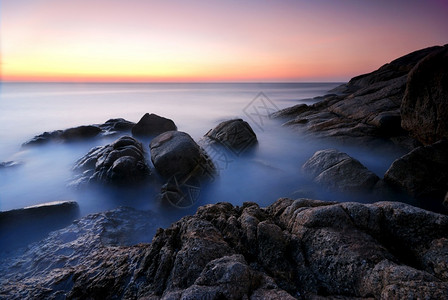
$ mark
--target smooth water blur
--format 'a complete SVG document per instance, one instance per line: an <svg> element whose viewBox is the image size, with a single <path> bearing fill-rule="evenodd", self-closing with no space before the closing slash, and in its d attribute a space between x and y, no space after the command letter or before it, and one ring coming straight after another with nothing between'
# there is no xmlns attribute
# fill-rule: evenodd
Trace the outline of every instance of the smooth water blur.
<svg viewBox="0 0 448 300"><path fill-rule="evenodd" d="M343 195L327 194L314 186L301 174L300 167L317 150L336 147L326 142L306 138L281 126L280 122L266 118L261 119L250 113L260 108L258 100L262 97L274 109L281 109L302 102L310 102L309 98L322 95L339 84L325 83L271 83L267 84L241 83L176 84L170 83L152 84L30 83L3 83L1 88L0 109L0 161L16 161L22 163L19 167L0 169L0 210L8 210L46 202L64 200L75 200L80 204L81 215L107 210L123 205L163 212L168 222L184 215L193 213L199 205L224 201L239 205L246 201L254 201L263 206L268 205L280 197L311 196L322 199L347 201ZM52 144L21 149L22 143L43 132L83 125L103 123L110 118L123 118L136 122L148 111L174 120L179 130L189 133L195 140L199 140L206 132L224 120L239 117L249 122L258 136L259 144L254 152L245 156L223 153L219 156L213 157L220 171L211 183L201 188L197 203L188 209L168 208L157 200L160 184L155 182L140 188L116 189L109 187L90 187L78 190L66 187L73 177L71 169L76 160L86 154L90 148L112 142L118 137L101 138L78 143ZM358 147L338 147L337 148L358 159L381 177L390 165L401 153L393 149L379 147L374 149ZM145 149L149 153L149 145L145 142Z"/></svg>

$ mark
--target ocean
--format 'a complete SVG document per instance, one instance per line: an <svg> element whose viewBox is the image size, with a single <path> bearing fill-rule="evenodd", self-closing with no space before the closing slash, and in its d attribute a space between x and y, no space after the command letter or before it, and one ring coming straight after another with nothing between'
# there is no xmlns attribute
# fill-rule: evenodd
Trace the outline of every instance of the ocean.
<svg viewBox="0 0 448 300"><path fill-rule="evenodd" d="M281 125L281 120L271 120L267 113L301 103L314 103L313 97L324 95L340 83L107 83L2 83L0 101L0 162L13 161L21 164L15 167L0 169L0 210L4 211L52 201L75 200L79 204L81 216L122 206L128 206L160 213L167 222L192 213L201 205L226 201L239 205L247 201L257 202L262 206L269 205L280 197L293 197L308 196L319 199L344 201L353 200L340 195L326 192L312 184L301 171L301 165L317 150L336 147L356 158L381 177L393 161L403 153L386 149L335 145L328 142L306 138ZM220 172L211 183L197 191L196 201L189 207L170 207L158 199L160 183L131 189L118 189L110 187L88 187L80 189L71 188L68 184L74 175L71 169L75 162L93 147L107 144L118 138L117 136L72 143L52 143L40 146L21 148L22 143L43 132L90 124L100 124L112 118L123 118L136 123L146 113L154 113L173 120L180 131L188 132L197 142L206 133L222 121L234 118L241 118L249 122L257 135L259 143L255 151L249 156L232 155L214 157ZM150 161L148 141L144 141L144 146ZM369 201L364 198L358 201Z"/></svg>

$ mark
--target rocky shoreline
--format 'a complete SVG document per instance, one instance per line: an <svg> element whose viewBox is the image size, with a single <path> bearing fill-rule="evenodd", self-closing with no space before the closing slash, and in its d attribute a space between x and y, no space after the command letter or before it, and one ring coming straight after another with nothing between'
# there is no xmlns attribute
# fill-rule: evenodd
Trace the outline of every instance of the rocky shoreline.
<svg viewBox="0 0 448 300"><path fill-rule="evenodd" d="M372 196L379 202L371 204L327 202L303 198L294 200L283 197L264 209L249 201L240 207L225 203L201 206L193 216L186 216L166 229L156 229L154 213L122 208L87 216L6 258L0 260L0 299L210 299L439 298L448 297L448 208L442 204L448 200L448 46L437 46L414 52L393 61L374 72L356 77L312 105L300 104L272 114L293 130L341 143L358 143L374 147L377 141L386 141L407 149L409 153L396 160L381 179L357 160L336 149L323 149L316 152L301 168L316 184L331 191ZM174 121L152 114L145 114L137 124L121 119L112 119L103 124L82 126L40 134L24 144L25 148L51 142L69 143L101 136L120 135L113 143L93 149L75 163L72 187L94 184L130 186L156 180L162 184L160 195L162 200L183 208L190 204L191 188L217 176L216 166L206 149L208 145L239 153L257 147L257 137L248 123L241 119L227 120L208 132L196 143L188 133L178 131ZM392 201L397 194L406 194L410 202L422 208ZM13 215L24 212L0 214L2 231ZM15 166L14 161L0 164L4 168ZM149 150L142 140L151 139ZM151 164L145 157L149 151Z"/></svg>

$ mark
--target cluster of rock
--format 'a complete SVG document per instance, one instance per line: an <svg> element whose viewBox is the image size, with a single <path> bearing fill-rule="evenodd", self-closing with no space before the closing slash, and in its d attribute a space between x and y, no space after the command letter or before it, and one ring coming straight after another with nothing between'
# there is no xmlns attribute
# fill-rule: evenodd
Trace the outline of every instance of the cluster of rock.
<svg viewBox="0 0 448 300"><path fill-rule="evenodd" d="M321 101L311 105L301 104L276 112L272 117L287 119L286 125L310 133L315 136L336 138L340 141L352 143L357 140L363 144L388 139L411 150L410 153L396 160L391 166L377 186L382 189L403 191L420 203L423 207L439 211L448 212L441 204L448 189L448 150L447 146L448 130L448 45L428 48L414 52L397 59L373 72L353 78L347 83L333 90L336 94L325 95ZM317 182L323 183L331 188L340 190L357 188L371 190L378 178L372 174L365 175L366 170L361 170L357 162L353 167L341 162L321 174L314 174L309 168L316 156L302 168ZM331 162L335 157L322 151L317 157L321 160Z"/></svg>
<svg viewBox="0 0 448 300"><path fill-rule="evenodd" d="M71 142L98 136L132 133L133 137L126 135L122 136L110 144L94 147L84 156L77 161L72 169L77 173L70 186L78 186L88 183L102 183L123 186L130 186L143 183L152 178L162 179L165 183L162 187L161 198L179 206L189 206L198 199L185 198L185 194L192 192L184 188L198 188L204 179L213 179L217 170L212 160L204 149L195 142L187 133L177 131L177 127L172 120L153 114L146 113L137 124L121 119L112 119L100 125L91 125L47 132L37 136L23 144L29 146L55 141ZM241 119L236 119L223 122L207 133L201 141L201 145L217 144L226 149L239 154L253 147L257 142L256 136L249 124ZM149 148L151 162L156 171L151 173L151 167L143 144L135 138L152 138ZM0 168L13 167L14 162L0 163ZM153 173L160 176L151 176ZM181 203L186 201L191 203Z"/></svg>
<svg viewBox="0 0 448 300"><path fill-rule="evenodd" d="M256 203L246 203L241 207L234 207L227 202L200 207L195 215L183 218L166 229L159 229L150 244L131 245L137 241L135 233L139 231L144 234L150 231L151 217L141 212L124 208L83 218L65 229L54 232L46 239L31 246L24 254L0 263L0 296L10 299L38 298L55 299L63 298L78 299L277 299L363 298L390 299L444 299L448 289L448 217L396 202L380 202L368 205L357 203L334 203L305 199L296 200L280 199L267 208L260 208Z"/></svg>

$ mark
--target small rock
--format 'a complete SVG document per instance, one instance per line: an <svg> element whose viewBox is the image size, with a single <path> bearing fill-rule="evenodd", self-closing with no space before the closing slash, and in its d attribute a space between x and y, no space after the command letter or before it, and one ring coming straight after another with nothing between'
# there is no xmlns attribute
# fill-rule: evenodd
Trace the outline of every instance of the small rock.
<svg viewBox="0 0 448 300"><path fill-rule="evenodd" d="M132 134L135 136L154 136L162 133L168 131L174 131L178 129L175 124L172 120L153 114L146 113L135 126L132 127Z"/></svg>
<svg viewBox="0 0 448 300"><path fill-rule="evenodd" d="M370 171L357 160L342 152L332 149L317 151L302 167L303 172L310 175L313 178L314 182L321 184L333 190L345 192L355 192L370 191L379 179L375 174Z"/></svg>
<svg viewBox="0 0 448 300"><path fill-rule="evenodd" d="M21 165L21 163L13 161L8 161L6 162L0 162L0 169L4 169L9 168L16 167Z"/></svg>
<svg viewBox="0 0 448 300"><path fill-rule="evenodd" d="M249 124L241 119L235 119L223 122L219 124L213 129L206 133L205 137L207 137L213 141L217 142L221 144L236 154L240 154L256 145L258 143L256 135L252 129Z"/></svg>

